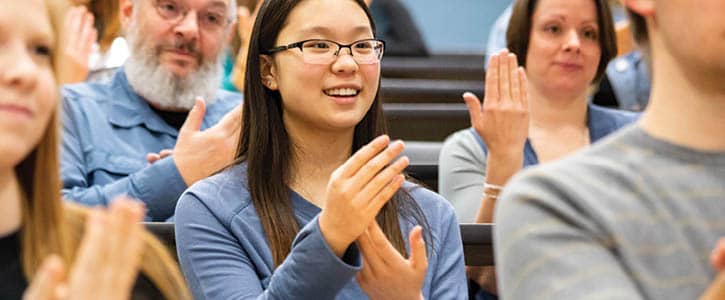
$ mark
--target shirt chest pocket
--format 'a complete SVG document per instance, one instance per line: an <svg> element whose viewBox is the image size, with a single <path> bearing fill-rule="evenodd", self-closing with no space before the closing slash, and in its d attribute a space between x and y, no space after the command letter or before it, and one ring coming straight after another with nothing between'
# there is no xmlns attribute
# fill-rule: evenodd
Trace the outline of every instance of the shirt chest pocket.
<svg viewBox="0 0 725 300"><path fill-rule="evenodd" d="M140 170L148 164L143 157L137 158L133 158L128 156L111 153L103 151L94 151L86 155L87 163L87 177L89 180L91 185L104 185L128 176Z"/></svg>

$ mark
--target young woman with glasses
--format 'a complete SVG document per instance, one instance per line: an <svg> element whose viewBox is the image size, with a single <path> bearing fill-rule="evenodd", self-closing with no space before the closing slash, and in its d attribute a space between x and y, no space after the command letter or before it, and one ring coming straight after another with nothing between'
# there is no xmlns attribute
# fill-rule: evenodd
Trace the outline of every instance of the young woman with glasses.
<svg viewBox="0 0 725 300"><path fill-rule="evenodd" d="M364 297L398 299L464 299L467 291L460 233L452 208L444 199L432 192L405 181L402 172L409 162L406 157L396 158L405 147L401 141L390 142L385 133L379 96L380 65L385 43L374 39L374 24L363 0L268 0L261 7L251 38L245 86L244 118L236 161L227 169L192 186L180 199L176 212L176 239L182 268L195 297L213 299L269 298L274 299L360 299Z"/></svg>

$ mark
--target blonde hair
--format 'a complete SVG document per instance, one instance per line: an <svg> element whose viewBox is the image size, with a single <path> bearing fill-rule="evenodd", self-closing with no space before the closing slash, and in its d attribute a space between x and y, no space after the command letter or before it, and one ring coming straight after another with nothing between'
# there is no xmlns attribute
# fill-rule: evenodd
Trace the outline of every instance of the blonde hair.
<svg viewBox="0 0 725 300"><path fill-rule="evenodd" d="M51 254L58 254L67 266L72 265L79 244L84 232L87 209L76 205L64 202L60 195L59 157L58 153L59 137L58 108L57 104L52 116L38 145L15 169L22 193L21 253L22 269L28 281L32 279L44 259ZM141 272L148 277L167 299L192 299L177 264L166 248L148 232L144 232L143 237L145 245L141 260ZM57 0L45 0L56 38L56 50L59 45L57 30L62 22L63 11L58 11L65 7ZM53 66L57 66L57 59L53 58Z"/></svg>

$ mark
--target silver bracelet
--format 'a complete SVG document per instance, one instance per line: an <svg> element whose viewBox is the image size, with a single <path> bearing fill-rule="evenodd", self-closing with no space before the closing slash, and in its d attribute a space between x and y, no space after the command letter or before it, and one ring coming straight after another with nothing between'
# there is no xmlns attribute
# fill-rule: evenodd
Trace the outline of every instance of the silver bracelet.
<svg viewBox="0 0 725 300"><path fill-rule="evenodd" d="M487 182L484 182L484 190L491 190L499 192L503 189L503 186L499 185L491 184Z"/></svg>
<svg viewBox="0 0 725 300"><path fill-rule="evenodd" d="M498 195L493 195L485 192L483 193L484 197L484 198L488 198L493 200L497 200L498 199Z"/></svg>

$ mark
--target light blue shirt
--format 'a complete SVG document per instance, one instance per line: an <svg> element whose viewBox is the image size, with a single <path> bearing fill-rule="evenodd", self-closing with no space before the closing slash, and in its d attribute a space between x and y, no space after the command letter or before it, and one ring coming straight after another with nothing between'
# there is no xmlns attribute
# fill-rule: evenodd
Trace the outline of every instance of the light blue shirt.
<svg viewBox="0 0 725 300"><path fill-rule="evenodd" d="M632 111L642 111L648 103L651 83L650 80L649 71L640 51L636 50L624 55L612 59L607 66L605 73L616 96L619 103L619 108ZM486 51L485 68L487 68L490 57L494 54L496 54L507 47L506 35L509 23L512 13L512 7L510 4L497 19L491 28L487 44ZM624 10L621 6L612 6L612 13L615 22L622 19L626 18L626 14Z"/></svg>
<svg viewBox="0 0 725 300"><path fill-rule="evenodd" d="M115 197L124 194L141 200L147 205L147 220L162 221L172 216L177 200L186 186L171 156L148 165L145 154L174 148L179 131L167 124L129 85L122 67L109 82L84 83L66 86L63 90L63 126L61 160L62 193L67 200L90 206L106 205ZM241 94L219 91L215 102L207 107L201 130L213 126L228 112L241 102Z"/></svg>
<svg viewBox="0 0 725 300"><path fill-rule="evenodd" d="M195 299L368 299L353 277L362 269L361 255L355 244L351 245L342 258L336 257L321 234L317 219L321 210L291 190L290 199L296 220L301 228L294 241L290 253L282 264L275 269L271 252L258 215L251 201L247 183L246 163L242 163L195 184L184 193L179 201L175 217L177 250L182 269ZM428 267L422 291L425 299L467 299L467 286L461 237L452 206L440 196L426 189L407 183L404 186L422 209L428 223L433 239L433 251L428 248ZM401 229L405 238L414 225L401 217Z"/></svg>

